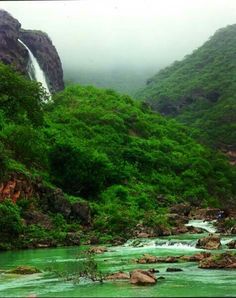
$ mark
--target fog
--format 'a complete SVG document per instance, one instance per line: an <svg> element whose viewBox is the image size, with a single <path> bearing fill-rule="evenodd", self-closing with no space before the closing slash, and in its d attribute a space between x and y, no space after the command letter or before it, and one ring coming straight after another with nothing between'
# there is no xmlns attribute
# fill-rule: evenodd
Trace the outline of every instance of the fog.
<svg viewBox="0 0 236 298"><path fill-rule="evenodd" d="M236 23L236 0L230 0L110 0L83 0L79 1L0 1L0 7L8 11L21 22L23 29L38 29L47 32L59 52L65 72L70 70L74 73L81 71L110 71L116 69L135 69L139 71L154 73L161 67L165 66L176 60L182 59L186 55L190 53L208 39L216 30L229 24Z"/></svg>

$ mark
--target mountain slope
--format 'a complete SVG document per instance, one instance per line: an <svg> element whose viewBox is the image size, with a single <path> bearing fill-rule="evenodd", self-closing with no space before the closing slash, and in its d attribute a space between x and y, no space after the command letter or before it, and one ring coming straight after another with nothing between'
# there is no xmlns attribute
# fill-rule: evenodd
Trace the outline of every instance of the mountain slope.
<svg viewBox="0 0 236 298"><path fill-rule="evenodd" d="M5 65L0 64L0 218L0 226L6 228L0 231L0 249L11 247L37 247L41 245L59 245L72 244L91 233L103 241L107 236L114 240L116 236L131 237L134 229L141 220L145 226L159 226L167 223L165 215L172 204L188 202L196 206L235 206L236 184L236 169L230 166L224 156L198 144L191 136L193 131L174 120L169 120L153 112L144 104L136 102L126 95L120 95L113 91L72 85L53 96L51 101L46 101L46 97L40 85L21 76Z"/></svg>
<svg viewBox="0 0 236 298"><path fill-rule="evenodd" d="M225 150L229 149L236 150L236 135L235 131L236 127L236 25L231 25L217 31L208 41L190 55L186 56L182 61L175 62L170 66L158 72L155 76L148 80L146 88L139 92L138 97L148 102L157 111L165 115L175 116L185 124L189 124L200 129L199 137L202 141Z"/></svg>

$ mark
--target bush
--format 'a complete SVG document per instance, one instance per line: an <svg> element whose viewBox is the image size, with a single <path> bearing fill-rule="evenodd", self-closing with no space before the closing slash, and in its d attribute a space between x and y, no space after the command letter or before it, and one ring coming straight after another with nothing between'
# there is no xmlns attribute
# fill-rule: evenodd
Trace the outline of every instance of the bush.
<svg viewBox="0 0 236 298"><path fill-rule="evenodd" d="M0 226L1 228L0 233L2 237L8 237L13 240L15 236L16 238L23 230L23 223L20 216L20 211L17 205L16 205L9 199L7 199L0 203Z"/></svg>
<svg viewBox="0 0 236 298"><path fill-rule="evenodd" d="M68 193L74 195L80 195L87 198L98 195L100 191L104 189L110 179L111 169L111 165L107 157L104 153L98 153L95 149L91 150L91 148L81 146L69 143L67 144L58 144L54 146L50 154L51 168L52 174L54 177L54 181Z"/></svg>

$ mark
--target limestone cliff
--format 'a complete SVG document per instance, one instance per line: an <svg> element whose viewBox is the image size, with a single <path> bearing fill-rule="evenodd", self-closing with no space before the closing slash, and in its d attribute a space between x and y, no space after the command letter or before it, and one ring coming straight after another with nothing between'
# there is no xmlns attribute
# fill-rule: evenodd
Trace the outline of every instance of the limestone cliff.
<svg viewBox="0 0 236 298"><path fill-rule="evenodd" d="M45 75L49 88L52 93L62 90L64 87L62 65L56 49L51 40L46 33L34 30L25 30L21 28L21 23L4 10L0 10L0 61L6 64L10 64L24 75L28 75L28 70L29 56L28 52L18 40L21 39L31 51L36 58Z"/></svg>

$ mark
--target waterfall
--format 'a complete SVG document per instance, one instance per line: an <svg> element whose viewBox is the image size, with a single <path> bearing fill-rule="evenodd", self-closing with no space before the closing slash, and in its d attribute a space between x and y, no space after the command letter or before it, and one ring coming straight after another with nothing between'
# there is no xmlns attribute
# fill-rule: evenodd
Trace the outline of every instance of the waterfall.
<svg viewBox="0 0 236 298"><path fill-rule="evenodd" d="M19 39L17 40L28 50L29 56L30 60L29 58L28 73L29 75L31 80L35 80L41 83L42 85L45 89L48 94L50 94L50 93L46 80L44 73L39 64L37 60L34 56L29 48Z"/></svg>

